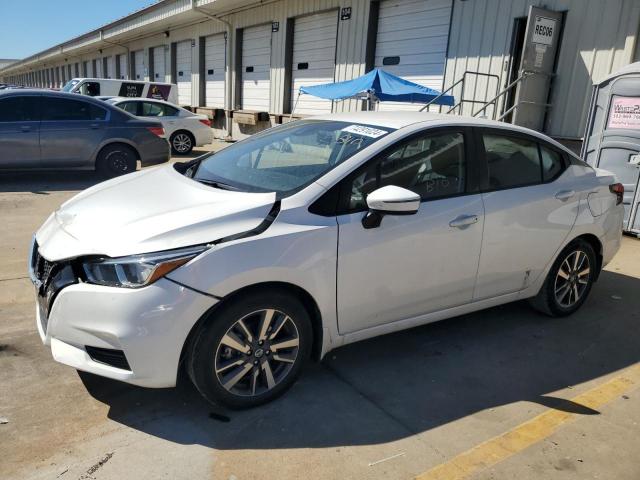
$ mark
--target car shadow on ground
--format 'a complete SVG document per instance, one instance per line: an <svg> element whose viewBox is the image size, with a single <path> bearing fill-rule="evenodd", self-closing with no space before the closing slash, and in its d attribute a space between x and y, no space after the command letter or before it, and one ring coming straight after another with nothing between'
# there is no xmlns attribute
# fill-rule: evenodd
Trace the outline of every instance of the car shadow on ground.
<svg viewBox="0 0 640 480"><path fill-rule="evenodd" d="M28 192L37 194L46 195L51 192L64 191L71 191L82 190L101 182L106 179L94 171L21 171L19 172L6 172L0 173L0 192Z"/></svg>
<svg viewBox="0 0 640 480"><path fill-rule="evenodd" d="M72 170L40 171L34 170L32 171L16 171L0 172L0 193L17 192L25 192L46 195L50 192L63 191L81 191L107 179L95 171L87 170ZM168 163L187 162L204 155L213 152L202 149L195 149L188 154L171 158ZM141 169L139 164L137 170ZM153 166L144 168L152 168Z"/></svg>
<svg viewBox="0 0 640 480"><path fill-rule="evenodd" d="M640 329L636 328L640 314L639 279L604 271L590 297L579 313L563 319L548 318L533 311L523 301L346 346L330 353L322 363L309 365L298 383L283 397L267 405L246 411L229 411L214 407L202 400L191 384L183 378L176 389L152 390L139 388L82 373L81 377L90 394L110 407L108 417L124 425L170 441L182 444L199 444L219 449L254 449L313 448L384 443L414 435L487 409L515 402L526 401L578 414L599 414L585 406L554 396L553 392L597 378L632 365L640 360Z"/></svg>

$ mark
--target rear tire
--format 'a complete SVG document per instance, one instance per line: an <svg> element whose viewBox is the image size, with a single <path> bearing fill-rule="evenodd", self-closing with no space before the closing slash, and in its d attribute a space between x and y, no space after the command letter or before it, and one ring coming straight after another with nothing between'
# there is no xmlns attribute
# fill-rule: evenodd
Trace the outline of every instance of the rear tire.
<svg viewBox="0 0 640 480"><path fill-rule="evenodd" d="M236 299L214 311L204 325L195 336L187 361L187 371L192 381L201 394L209 401L235 409L252 407L274 400L292 386L310 355L312 342L312 331L310 318L303 304L295 297L278 290L265 290Z"/></svg>
<svg viewBox="0 0 640 480"><path fill-rule="evenodd" d="M137 169L137 156L134 150L130 147L124 144L112 144L104 147L99 153L96 160L96 169L103 177L111 178L133 172Z"/></svg>
<svg viewBox="0 0 640 480"><path fill-rule="evenodd" d="M174 132L171 136L170 141L172 153L176 155L186 155L190 153L193 149L195 143L195 139L191 133L182 129L181 131Z"/></svg>
<svg viewBox="0 0 640 480"><path fill-rule="evenodd" d="M589 243L581 239L577 239L569 244L558 256L551 268L538 295L529 300L532 307L545 314L554 317L558 317L570 315L579 309L585 301L589 294L597 274L598 266L595 251Z"/></svg>

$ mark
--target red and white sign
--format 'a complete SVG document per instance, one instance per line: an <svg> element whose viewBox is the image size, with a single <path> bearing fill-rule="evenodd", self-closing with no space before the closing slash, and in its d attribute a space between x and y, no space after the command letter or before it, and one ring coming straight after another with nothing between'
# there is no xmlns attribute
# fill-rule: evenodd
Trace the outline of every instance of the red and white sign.
<svg viewBox="0 0 640 480"><path fill-rule="evenodd" d="M640 130L640 97L627 97L615 96L612 100L611 106L609 114L607 129L623 129Z"/></svg>

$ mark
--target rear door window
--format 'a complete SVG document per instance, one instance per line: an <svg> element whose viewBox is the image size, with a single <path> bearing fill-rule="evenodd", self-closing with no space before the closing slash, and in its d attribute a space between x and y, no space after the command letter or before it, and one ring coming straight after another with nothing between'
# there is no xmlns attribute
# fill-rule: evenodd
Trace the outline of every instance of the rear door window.
<svg viewBox="0 0 640 480"><path fill-rule="evenodd" d="M38 121L37 100L38 97L18 96L0 100L0 122L15 122Z"/></svg>
<svg viewBox="0 0 640 480"><path fill-rule="evenodd" d="M105 120L107 115L107 111L91 103L79 100L63 98L45 97L42 103L42 121L88 121Z"/></svg>
<svg viewBox="0 0 640 480"><path fill-rule="evenodd" d="M162 104L158 104L150 102L142 102L142 109L141 116L151 116L156 117L165 116L165 111Z"/></svg>
<svg viewBox="0 0 640 480"><path fill-rule="evenodd" d="M482 134L488 171L489 189L494 190L537 184L542 182L542 172L539 152L537 143L524 138L486 132Z"/></svg>

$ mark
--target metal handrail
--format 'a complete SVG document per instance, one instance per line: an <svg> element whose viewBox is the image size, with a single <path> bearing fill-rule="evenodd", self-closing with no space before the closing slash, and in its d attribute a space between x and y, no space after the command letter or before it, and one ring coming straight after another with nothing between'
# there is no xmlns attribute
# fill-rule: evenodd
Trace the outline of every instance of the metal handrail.
<svg viewBox="0 0 640 480"><path fill-rule="evenodd" d="M519 83L525 79L538 73L539 72L527 71L522 71L522 73L513 81L508 85L501 91L492 99L484 104L479 110L472 114L472 117L475 117L483 111L490 105L496 103L498 99L508 92ZM512 111L518 107L518 103L516 103L499 117L499 120L501 120Z"/></svg>
<svg viewBox="0 0 640 480"><path fill-rule="evenodd" d="M464 98L465 84L467 75L471 75L487 77L496 79L496 86L498 85L500 80L498 75L488 73L473 71L465 71L460 79L455 82L445 90L423 106L419 111L423 111L427 109L439 99L451 91L457 86L462 83L462 86L460 100L446 112L448 114L452 112L457 108L462 106L462 104L466 102L473 103L479 103L482 101L472 100L468 100Z"/></svg>
<svg viewBox="0 0 640 480"><path fill-rule="evenodd" d="M465 77L464 76L459 79L459 80L452 84L449 88L445 90L430 101L427 104L418 111L423 111L429 107L432 104L445 95L450 91L456 86L462 82L463 82Z"/></svg>

